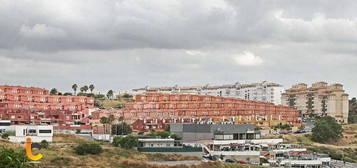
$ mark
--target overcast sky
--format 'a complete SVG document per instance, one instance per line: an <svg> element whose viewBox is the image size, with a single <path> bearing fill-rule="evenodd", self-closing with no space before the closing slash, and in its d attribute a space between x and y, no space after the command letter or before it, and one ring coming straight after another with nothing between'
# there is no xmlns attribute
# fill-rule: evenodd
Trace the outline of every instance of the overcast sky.
<svg viewBox="0 0 357 168"><path fill-rule="evenodd" d="M319 81L325 81L331 83L342 83L351 97L357 95L357 0L351 0L313 0L159 0L13 0L0 0L0 84L32 86L47 88L55 87L63 91L70 91L73 83L81 85L94 83L98 91L106 91L110 89L121 91L139 87L152 86L222 84L239 82L243 83L256 82L265 80L282 84L286 88L297 82L309 83Z"/></svg>

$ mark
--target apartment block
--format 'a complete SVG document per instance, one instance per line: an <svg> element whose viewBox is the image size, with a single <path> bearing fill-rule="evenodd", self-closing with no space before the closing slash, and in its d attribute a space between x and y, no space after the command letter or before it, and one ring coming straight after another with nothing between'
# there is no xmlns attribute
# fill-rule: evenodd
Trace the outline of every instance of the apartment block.
<svg viewBox="0 0 357 168"><path fill-rule="evenodd" d="M333 84L329 85L325 82L316 82L318 83L313 83L311 87L304 83L300 83L295 85L291 88L286 90L282 95L282 104L290 107L295 108L301 112L302 116L307 118L315 116L329 116L333 117L338 121L345 124L348 120L348 96L343 89L343 84Z"/></svg>
<svg viewBox="0 0 357 168"><path fill-rule="evenodd" d="M92 98L81 96L70 96L50 95L48 90L40 88L28 87L14 86L0 85L0 119L6 120L10 120L14 124L47 124L70 125L80 121L89 115L89 109L94 107L94 99Z"/></svg>
<svg viewBox="0 0 357 168"><path fill-rule="evenodd" d="M283 87L279 84L264 81L259 83L243 84L237 83L233 84L219 85L213 86L215 85L193 86L183 87L179 86L165 87L151 87L147 86L143 88L133 89L133 92L138 94L151 93L160 93L183 94L193 94L202 95L219 96L233 98L239 98L247 100L259 101L271 103L276 104L276 105L281 104L281 95L283 91Z"/></svg>
<svg viewBox="0 0 357 168"><path fill-rule="evenodd" d="M124 119L130 123L134 123L133 126L136 130L163 129L165 124L174 123L187 123L210 122L223 122L241 124L256 124L261 127L269 127L281 123L286 123L294 125L301 125L300 115L298 111L289 107L280 105L275 105L271 103L267 103L234 98L228 98L215 96L183 94L173 94L152 93L148 94L142 94L134 96L134 102L127 103L123 109Z"/></svg>

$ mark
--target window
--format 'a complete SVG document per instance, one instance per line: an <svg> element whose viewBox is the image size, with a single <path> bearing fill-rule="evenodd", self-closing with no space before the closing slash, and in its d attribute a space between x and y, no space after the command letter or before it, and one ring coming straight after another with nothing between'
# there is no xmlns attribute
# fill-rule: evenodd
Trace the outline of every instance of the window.
<svg viewBox="0 0 357 168"><path fill-rule="evenodd" d="M37 133L37 130L33 129L29 129L28 132L28 133L32 134L30 133L35 133L33 134Z"/></svg>
<svg viewBox="0 0 357 168"><path fill-rule="evenodd" d="M39 130L39 133L52 133L52 130Z"/></svg>

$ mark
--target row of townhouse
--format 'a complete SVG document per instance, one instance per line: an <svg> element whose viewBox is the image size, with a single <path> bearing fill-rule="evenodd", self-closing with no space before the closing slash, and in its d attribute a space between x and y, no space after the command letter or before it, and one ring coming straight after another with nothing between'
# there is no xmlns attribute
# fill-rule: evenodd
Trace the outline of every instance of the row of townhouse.
<svg viewBox="0 0 357 168"><path fill-rule="evenodd" d="M265 81L259 83L241 84L240 83L212 86L214 85L192 86L182 86L158 87L151 87L147 86L143 88L132 89L134 94L159 93L174 94L170 96L156 97L149 97L150 101L154 102L175 101L181 100L192 101L210 101L211 97L186 97L184 96L180 97L176 94L205 95L220 96L212 99L218 99L213 101L219 102L222 99L219 97L232 98L239 98L247 100L266 102L272 103L277 105L280 104L294 108L298 110L303 118L310 118L316 116L329 116L333 117L338 121L345 124L348 120L348 95L343 88L343 85L338 83L330 84L323 82L312 83L310 87L304 83L299 83L284 91L282 85ZM202 100L202 98L209 99L207 100Z"/></svg>
<svg viewBox="0 0 357 168"><path fill-rule="evenodd" d="M142 129L146 129L145 124L149 125L151 124L164 123L159 126L154 126L157 128L163 128L164 124L188 121L189 122L209 121L216 122L248 123L257 124L262 127L268 127L280 123L287 123L298 126L301 125L301 121L299 112L292 108L285 106L268 103L252 101L235 98L227 98L214 96L202 95L178 94L166 94L152 93L150 94L136 95L134 98L134 102L126 103L123 112L125 120L132 122Z"/></svg>
<svg viewBox="0 0 357 168"><path fill-rule="evenodd" d="M12 101L6 101L0 103L0 108L13 109L25 109L48 110L58 110L75 111L79 111L83 110L87 108L87 105L79 103L55 103L57 104L49 103L34 103L30 102Z"/></svg>
<svg viewBox="0 0 357 168"><path fill-rule="evenodd" d="M87 97L83 96L67 96L51 95L47 95L27 94L21 94L2 92L4 93L0 93L0 102L7 101L17 101L24 102L43 103L83 103L87 105L93 105L94 103L94 99L92 98Z"/></svg>
<svg viewBox="0 0 357 168"><path fill-rule="evenodd" d="M49 93L49 91L47 89L32 87L13 86L5 85L0 85L0 93L4 92L6 93L23 94L29 94L44 95L48 95Z"/></svg>
<svg viewBox="0 0 357 168"><path fill-rule="evenodd" d="M50 110L45 110L47 111L41 110L42 111L34 110L30 110L20 109L16 110L8 109L0 109L0 118L4 120L11 120L12 124L35 124L42 125L40 124L62 125L72 125L76 123L74 122L80 122L88 116L88 110L81 111L77 112L70 111Z"/></svg>
<svg viewBox="0 0 357 168"><path fill-rule="evenodd" d="M68 96L50 95L48 90L45 89L30 87L10 86L4 85L6 86L0 86L0 119L11 120L15 124L46 124L65 125L69 125L74 124L80 122L84 122L84 119L89 116L91 110L94 106L94 99L89 97L79 96Z"/></svg>

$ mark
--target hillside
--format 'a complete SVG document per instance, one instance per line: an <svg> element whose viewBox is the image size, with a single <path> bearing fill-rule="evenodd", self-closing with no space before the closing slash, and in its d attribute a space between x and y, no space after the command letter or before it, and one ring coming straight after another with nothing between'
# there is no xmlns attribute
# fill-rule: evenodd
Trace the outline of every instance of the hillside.
<svg viewBox="0 0 357 168"><path fill-rule="evenodd" d="M343 128L344 129L343 134L343 138L342 138L338 141L332 144L323 144L314 142L310 140L309 135L297 134L285 135L283 136L284 140L285 140L290 143L296 143L301 144L305 147L312 151L320 153L325 153L330 154L330 156L334 159L340 160L343 159L350 162L357 163L357 124L350 124L348 125L344 125Z"/></svg>
<svg viewBox="0 0 357 168"><path fill-rule="evenodd" d="M198 160L202 159L200 158L192 156L186 156L171 154L145 154L132 150L126 150L121 148L115 147L108 143L100 143L104 151L98 155L78 155L74 153L73 147L82 142L91 142L93 141L72 135L56 135L54 138L54 143L51 143L49 149L33 149L33 154L42 153L44 157L40 161L39 163L34 164L34 167L44 167L49 168L60 167L69 168L73 167L88 168L106 167L125 168L174 168L201 168L199 167L212 168L218 167L225 168L243 168L247 166L227 164L216 162L207 162L194 165L179 165L173 166L159 165L147 162L152 161L175 161ZM22 144L15 144L1 139L0 145L15 149L24 151L26 145Z"/></svg>

